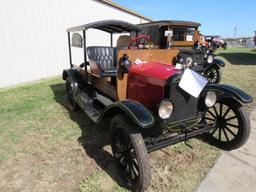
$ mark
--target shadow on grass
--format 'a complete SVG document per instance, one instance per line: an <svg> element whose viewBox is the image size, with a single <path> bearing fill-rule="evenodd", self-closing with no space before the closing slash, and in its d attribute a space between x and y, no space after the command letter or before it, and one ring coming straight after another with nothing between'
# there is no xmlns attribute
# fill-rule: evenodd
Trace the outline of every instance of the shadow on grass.
<svg viewBox="0 0 256 192"><path fill-rule="evenodd" d="M78 124L81 130L81 135L78 139L78 141L83 147L87 156L94 159L98 166L108 174L113 180L117 182L118 185L124 187L122 180L117 176L115 168L113 170L114 161L113 156L109 152L104 149L105 146L109 145L108 133L107 128L108 130L108 123L104 122L98 125L94 124L86 115L82 110L72 111L68 111L67 98L65 88L65 83L58 84L54 84L50 85L51 88L54 94L54 99L61 105L66 108L69 113L71 119Z"/></svg>
<svg viewBox="0 0 256 192"><path fill-rule="evenodd" d="M254 53L246 53L242 52L228 53L228 52L226 53L222 52L216 55L224 57L228 62L229 62L234 65L256 65L256 54Z"/></svg>

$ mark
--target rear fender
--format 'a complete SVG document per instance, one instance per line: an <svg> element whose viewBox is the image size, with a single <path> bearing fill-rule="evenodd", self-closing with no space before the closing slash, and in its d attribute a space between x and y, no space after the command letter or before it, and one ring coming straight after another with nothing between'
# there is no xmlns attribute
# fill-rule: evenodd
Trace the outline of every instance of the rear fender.
<svg viewBox="0 0 256 192"><path fill-rule="evenodd" d="M65 79L69 78L71 85L73 94L77 94L79 86L80 81L81 82L79 78L79 73L76 69L70 68L72 69L67 69L63 70L62 76L63 80L67 80Z"/></svg>
<svg viewBox="0 0 256 192"><path fill-rule="evenodd" d="M209 90L213 91L217 94L218 98L218 99L229 98L234 98L243 103L251 103L253 100L253 98L242 90L236 87L230 85L222 84L208 84L205 88L205 90Z"/></svg>
<svg viewBox="0 0 256 192"><path fill-rule="evenodd" d="M114 103L110 105L104 110L99 118L99 122L100 121L105 118L111 118L118 114L120 114L122 113L126 115L137 125L141 128L148 128L152 127L155 123L155 119L151 113L143 106L139 103L131 100L127 100L123 101L119 101Z"/></svg>
<svg viewBox="0 0 256 192"><path fill-rule="evenodd" d="M76 69L70 68L72 69L64 69L62 75L62 79L64 80L68 79L66 78L69 77L71 82L75 82L76 81L77 83L77 75L78 71Z"/></svg>

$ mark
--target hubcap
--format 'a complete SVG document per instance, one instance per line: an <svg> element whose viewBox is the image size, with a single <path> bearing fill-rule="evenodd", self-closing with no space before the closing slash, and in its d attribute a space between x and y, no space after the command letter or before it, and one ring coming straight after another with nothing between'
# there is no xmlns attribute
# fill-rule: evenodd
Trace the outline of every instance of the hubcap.
<svg viewBox="0 0 256 192"><path fill-rule="evenodd" d="M216 123L216 127L218 127L222 129L226 127L226 122L225 118L219 116L218 118L217 116Z"/></svg>

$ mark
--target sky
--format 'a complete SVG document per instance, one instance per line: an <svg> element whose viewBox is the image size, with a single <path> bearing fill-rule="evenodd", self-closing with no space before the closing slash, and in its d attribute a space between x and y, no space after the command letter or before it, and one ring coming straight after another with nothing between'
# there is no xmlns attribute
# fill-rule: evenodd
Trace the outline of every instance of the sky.
<svg viewBox="0 0 256 192"><path fill-rule="evenodd" d="M226 38L235 36L234 27L236 26L236 37L250 37L254 36L254 31L256 31L256 0L112 0L116 3L154 20L185 20L198 22L202 24L200 28L201 33L205 35L220 35Z"/></svg>

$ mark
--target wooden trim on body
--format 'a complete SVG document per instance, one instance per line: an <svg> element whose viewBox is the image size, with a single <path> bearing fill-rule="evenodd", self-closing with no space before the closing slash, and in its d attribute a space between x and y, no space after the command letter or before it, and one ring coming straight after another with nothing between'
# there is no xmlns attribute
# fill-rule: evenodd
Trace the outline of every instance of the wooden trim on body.
<svg viewBox="0 0 256 192"><path fill-rule="evenodd" d="M176 49L169 49L163 50L165 49L149 50L142 49L140 50L120 50L118 53L118 62L119 60L117 67L117 97L119 100L123 100L127 99L127 88L128 74L122 74L121 69L120 71L121 58L122 58L125 53L129 56L129 60L133 63L138 59L142 61L143 62L156 62L165 64L172 65L174 59L180 50Z"/></svg>
<svg viewBox="0 0 256 192"><path fill-rule="evenodd" d="M91 73L96 76L100 76L100 70L98 66L97 65L96 61L90 60L89 61L90 66L91 70Z"/></svg>

